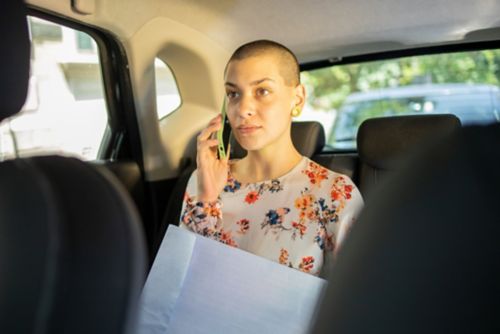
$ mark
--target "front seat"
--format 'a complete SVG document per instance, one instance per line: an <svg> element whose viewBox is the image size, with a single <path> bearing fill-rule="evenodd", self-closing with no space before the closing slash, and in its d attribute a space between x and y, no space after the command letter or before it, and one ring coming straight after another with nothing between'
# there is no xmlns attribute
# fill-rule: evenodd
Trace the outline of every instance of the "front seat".
<svg viewBox="0 0 500 334"><path fill-rule="evenodd" d="M132 203L118 183L111 175L101 173L89 165L76 159L52 156L10 160L0 163L0 333L131 333L134 329L134 315L144 278L145 266L145 246L137 212ZM17 113L24 103L28 82L30 55L30 44L24 2L17 0L1 0L0 5L0 29L6 46L0 54L0 121Z"/></svg>
<svg viewBox="0 0 500 334"><path fill-rule="evenodd" d="M500 200L500 149L500 124L487 127L466 128L429 152L415 156L403 169L384 181L374 192L359 220L353 227L338 257L315 329L312 333L341 333L345 334L384 333L500 333L500 327L500 216L497 211Z"/></svg>

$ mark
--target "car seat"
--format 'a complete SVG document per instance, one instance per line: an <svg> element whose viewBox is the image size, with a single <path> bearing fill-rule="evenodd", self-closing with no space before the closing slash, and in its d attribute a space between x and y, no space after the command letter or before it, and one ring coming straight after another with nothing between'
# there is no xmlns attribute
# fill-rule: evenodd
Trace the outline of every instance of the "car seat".
<svg viewBox="0 0 500 334"><path fill-rule="evenodd" d="M341 250L330 277L330 282L313 333L389 333L500 333L498 314L500 307L500 244L497 239L500 234L500 217L497 212L500 199L500 152L497 148L500 141L500 124L484 127L465 128L425 152L415 156L398 171L388 177L375 189L358 222L354 225Z"/></svg>

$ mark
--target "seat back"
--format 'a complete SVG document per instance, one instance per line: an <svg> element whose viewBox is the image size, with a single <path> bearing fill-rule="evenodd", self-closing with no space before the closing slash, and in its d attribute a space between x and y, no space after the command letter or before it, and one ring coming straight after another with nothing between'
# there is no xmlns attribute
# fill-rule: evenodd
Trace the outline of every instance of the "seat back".
<svg viewBox="0 0 500 334"><path fill-rule="evenodd" d="M500 124L487 127L466 128L425 153L415 157L400 170L383 181L367 204L358 222L354 225L339 254L330 279L331 283L324 298L314 333L389 333L500 333L498 314L500 307L500 245L498 241L500 226L498 207L500 200L500 150L496 149L500 141Z"/></svg>
<svg viewBox="0 0 500 334"><path fill-rule="evenodd" d="M399 116L369 119L363 122L358 130L357 141L359 160L359 187L364 197L368 197L370 191L385 175L398 169L400 164L405 158L426 145L432 145L461 127L459 119L450 113L441 115L421 115Z"/></svg>
<svg viewBox="0 0 500 334"><path fill-rule="evenodd" d="M134 324L134 314L145 272L145 251L140 222L135 208L118 181L111 175L104 174L79 160L53 156L7 161L0 164L0 283L0 333L36 332L47 333L127 333L132 331Z"/></svg>
<svg viewBox="0 0 500 334"><path fill-rule="evenodd" d="M130 199L112 175L99 172L88 164L75 159L54 156L0 161L0 333L130 333L134 331L135 310L145 273L145 250L143 236L137 212ZM1 0L0 5L0 30L7 46L0 54L0 121L15 114L23 105L27 93L30 53L30 46L24 2L20 0Z"/></svg>

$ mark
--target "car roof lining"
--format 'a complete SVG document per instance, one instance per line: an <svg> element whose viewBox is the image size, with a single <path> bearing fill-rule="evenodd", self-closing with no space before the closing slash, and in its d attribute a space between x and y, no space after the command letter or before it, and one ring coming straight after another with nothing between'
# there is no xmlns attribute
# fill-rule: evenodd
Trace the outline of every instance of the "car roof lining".
<svg viewBox="0 0 500 334"><path fill-rule="evenodd" d="M500 10L500 2L492 0L473 1L465 0L449 0L437 2L433 0L409 1L392 0L372 1L340 1L320 0L306 1L292 0L287 2L262 0L247 1L243 0L149 0L147 7L142 0L110 0L104 1L86 0L82 2L95 2L95 12L90 15L83 15L73 12L70 1L28 0L30 4L39 6L113 31L121 38L125 39L135 34L143 25L157 17L164 17L195 29L227 50L232 50L246 41L262 38L267 38L279 41L290 47L297 55L301 62L309 62L334 56L340 57L427 45L436 43L491 39L498 32L500 21L497 14Z"/></svg>

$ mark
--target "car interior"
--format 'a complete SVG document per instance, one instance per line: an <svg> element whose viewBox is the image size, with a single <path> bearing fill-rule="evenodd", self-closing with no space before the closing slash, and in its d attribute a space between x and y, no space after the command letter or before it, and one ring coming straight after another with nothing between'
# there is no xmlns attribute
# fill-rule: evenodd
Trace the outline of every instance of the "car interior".
<svg viewBox="0 0 500 334"><path fill-rule="evenodd" d="M282 1L110 0L2 0L0 30L4 39L1 56L0 161L0 332L13 333L133 333L141 288L169 225L178 225L185 187L196 166L196 136L219 111L224 98L223 72L231 52L242 43L258 39L277 40L295 52L312 99L335 116L341 105L334 93L320 94L325 85L338 92L337 79L325 79L318 70L334 71L340 66L426 55L484 52L486 57L460 62L459 73L472 72L472 63L490 62L484 81L462 81L468 84L500 84L499 3L492 1L471 2L463 0L423 1ZM495 239L500 221L493 208L500 198L498 181L500 106L491 103L496 121L471 127L451 112L434 114L412 104L420 114L382 116L376 112L359 126L354 149L334 149L331 144L331 120L325 111L306 111L317 118L304 118L292 123L292 140L299 152L331 170L349 176L360 189L367 207L342 251L331 277L331 284L323 300L312 333L491 331L499 330L500 297L498 270L500 249ZM243 158L247 152L231 137L232 158ZM413 84L434 76L419 74ZM395 72L394 66L383 65L384 73ZM358 85L364 87L370 79L369 72ZM47 122L57 127L49 133ZM342 77L356 75L346 70ZM394 77L405 79L403 71Z"/></svg>

